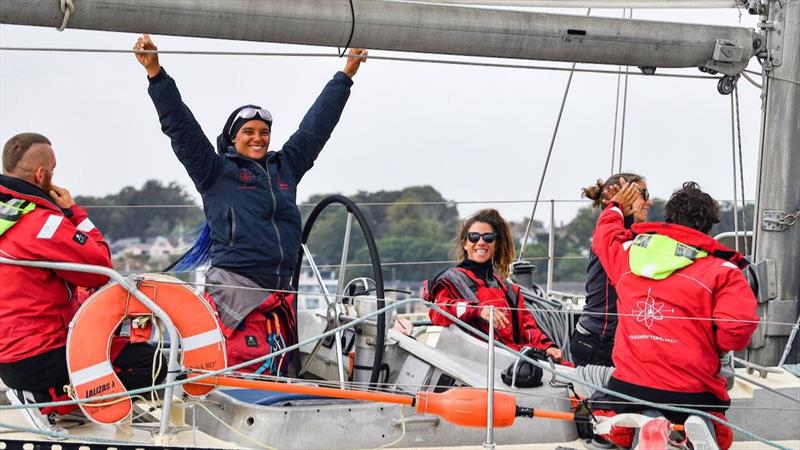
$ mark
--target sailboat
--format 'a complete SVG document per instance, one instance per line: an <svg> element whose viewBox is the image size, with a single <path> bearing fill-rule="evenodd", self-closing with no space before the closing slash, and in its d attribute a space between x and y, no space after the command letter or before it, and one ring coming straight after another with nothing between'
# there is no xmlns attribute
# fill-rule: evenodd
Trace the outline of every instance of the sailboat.
<svg viewBox="0 0 800 450"><path fill-rule="evenodd" d="M729 96L752 58L760 59L764 70L760 79L764 95L757 202L752 255L760 281L759 312L765 321L744 357L747 365L733 393L730 421L780 449L800 443L797 429L778 416L796 415L800 387L795 376L776 366L798 358L786 344L793 338L791 325L797 317L800 274L792 267L800 251L800 227L795 227L800 190L786 187L800 177L800 83L800 2L791 0L720 2L762 16L762 28L756 31L743 28L548 14L524 11L464 7L448 2L274 0L254 3L242 1L168 2L153 0L64 0L58 10L54 2L1 0L1 23L114 31L139 32L144 25L151 33L311 45L364 45L373 49L631 66L651 75L665 68L695 67L719 77L718 92ZM154 419L150 426L105 426L90 422L70 429L75 442L134 443L138 446L191 445L202 447L350 448L403 447L436 447L473 444L579 445L575 424L565 420L513 420L513 426L494 429L496 408L488 407L486 428L463 427L464 419L407 408L408 404L330 399L323 395L289 397L242 389L218 389L195 401L171 395L184 389L173 375L160 408L145 412ZM501 348L495 348L456 327L443 329L422 325L401 332L391 311L408 301L391 302L384 300L379 253L375 248L372 280L356 281L348 294L344 284L326 297L334 314L299 311L301 369L318 388L353 386L376 389L422 401L418 393L478 387L488 393L484 407L496 399L491 390L501 386L500 371L518 360L518 356ZM543 387L510 389L519 415L528 410L571 411L568 383L579 389L575 373L546 366ZM141 290L115 272L108 275L153 311L159 310ZM0 263L91 270L97 269L0 259ZM263 24L257 28L245 26L255 12ZM357 206L347 206L363 230L369 227L358 219ZM178 369L177 350L170 353L170 369ZM481 2L495 7L530 2ZM165 325L171 344L182 340ZM313 220L308 221L305 234L313 233ZM313 268L313 249L305 249ZM352 367L345 360L354 349ZM612 7L626 2L600 2ZM35 442L37 437L26 435L25 442ZM767 375L757 380L750 371ZM318 275L322 292L328 289ZM753 435L741 435L737 439L753 439Z"/></svg>

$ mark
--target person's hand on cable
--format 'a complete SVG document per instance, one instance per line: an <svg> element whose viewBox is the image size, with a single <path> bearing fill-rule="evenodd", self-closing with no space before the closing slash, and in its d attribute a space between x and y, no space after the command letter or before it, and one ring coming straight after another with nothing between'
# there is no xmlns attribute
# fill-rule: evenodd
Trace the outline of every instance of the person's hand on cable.
<svg viewBox="0 0 800 450"><path fill-rule="evenodd" d="M157 51L158 49L153 42L148 34L144 34L138 38L136 43L133 48L136 58L139 62L147 70L148 77L153 78L160 72L161 68L157 53L141 53L140 50L151 51Z"/></svg>
<svg viewBox="0 0 800 450"><path fill-rule="evenodd" d="M366 62L368 53L368 50L361 48L354 48L350 49L348 58L344 68L342 71L351 78L355 76L362 62Z"/></svg>
<svg viewBox="0 0 800 450"><path fill-rule="evenodd" d="M505 311L505 309L495 308L494 313L494 318L493 322L496 329L501 329L506 327L511 323ZM490 312L490 306L483 306L480 312L480 316L484 321L489 322Z"/></svg>
<svg viewBox="0 0 800 450"><path fill-rule="evenodd" d="M557 347L553 346L546 349L545 353L557 363L561 363L563 356L563 352Z"/></svg>

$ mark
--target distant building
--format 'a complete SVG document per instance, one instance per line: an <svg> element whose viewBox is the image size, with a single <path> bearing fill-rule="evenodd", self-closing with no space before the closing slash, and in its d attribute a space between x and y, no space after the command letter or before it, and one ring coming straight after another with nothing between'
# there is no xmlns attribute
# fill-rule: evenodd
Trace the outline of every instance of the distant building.
<svg viewBox="0 0 800 450"><path fill-rule="evenodd" d="M172 239L162 236L157 236L143 240L137 237L120 239L113 241L109 244L115 268L128 272L160 270L171 261L175 259L185 251L181 239Z"/></svg>

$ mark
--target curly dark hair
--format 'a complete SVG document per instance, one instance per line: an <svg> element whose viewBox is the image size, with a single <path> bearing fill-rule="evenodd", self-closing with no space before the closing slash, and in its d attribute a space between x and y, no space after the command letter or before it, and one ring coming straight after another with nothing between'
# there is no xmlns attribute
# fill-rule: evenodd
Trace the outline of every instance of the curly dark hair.
<svg viewBox="0 0 800 450"><path fill-rule="evenodd" d="M490 224L497 235L496 240L496 248L492 263L494 271L502 278L508 278L510 266L515 255L514 243L510 227L497 210L493 209L484 209L477 212L463 222L456 237L456 256L461 259L467 258L466 252L463 247L467 239L467 234L470 228L474 223L479 222Z"/></svg>
<svg viewBox="0 0 800 450"><path fill-rule="evenodd" d="M708 194L702 191L697 183L692 181L688 181L683 183L682 187L674 192L665 206L667 223L673 223L689 227L699 231L703 233L708 234L714 225L720 221L720 208L719 203Z"/></svg>

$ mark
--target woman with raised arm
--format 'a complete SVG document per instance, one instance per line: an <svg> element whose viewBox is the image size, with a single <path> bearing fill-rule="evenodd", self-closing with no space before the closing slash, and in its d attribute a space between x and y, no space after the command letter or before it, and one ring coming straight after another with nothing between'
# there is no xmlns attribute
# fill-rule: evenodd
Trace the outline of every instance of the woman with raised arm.
<svg viewBox="0 0 800 450"><path fill-rule="evenodd" d="M464 222L457 235L457 253L461 261L456 267L443 271L427 283L426 298L450 314L488 334L491 305L495 307L493 320L496 340L518 351L525 346L542 350L550 357L557 361L561 360L562 352L538 327L532 314L526 309L523 297L518 287L507 281L509 267L515 256L514 245L509 225L495 209L484 209L476 213ZM447 326L453 323L451 319L431 308L429 315L434 325Z"/></svg>
<svg viewBox="0 0 800 450"><path fill-rule="evenodd" d="M613 366L611 355L617 323L617 295L596 255L590 250L587 268L586 301L582 314L571 337L570 348L573 363L577 366L592 365ZM592 200L592 207L602 209L609 200L620 188L620 179L637 185L639 196L633 203L630 212L624 219L625 228L629 228L634 223L640 223L647 220L649 209L652 204L644 177L633 173L617 173L605 180L599 180L594 184L582 189L582 197Z"/></svg>
<svg viewBox="0 0 800 450"><path fill-rule="evenodd" d="M147 34L138 39L134 47L136 58L146 69L149 81L148 91L157 111L163 132L170 138L174 152L187 171L201 196L207 224L192 249L179 260L178 269L188 270L209 263L206 293L216 305L227 339L228 365L250 360L296 342L293 306L294 297L286 290L299 255L301 234L301 218L296 202L297 185L305 173L310 169L338 122L350 93L353 78L368 53L363 49L352 49L343 70L333 76L304 117L297 130L279 151L269 151L273 117L269 111L256 105L244 105L233 110L216 140L216 151L187 106L183 102L175 82L160 65L156 46ZM284 357L279 362L267 360L262 364L251 365L248 369L260 373L283 374L289 359Z"/></svg>

